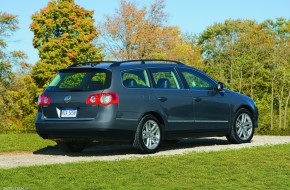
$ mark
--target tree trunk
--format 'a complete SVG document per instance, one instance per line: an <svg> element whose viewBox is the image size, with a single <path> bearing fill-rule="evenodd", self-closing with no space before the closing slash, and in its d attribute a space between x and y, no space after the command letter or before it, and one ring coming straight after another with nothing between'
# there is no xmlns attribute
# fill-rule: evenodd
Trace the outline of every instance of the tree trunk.
<svg viewBox="0 0 290 190"><path fill-rule="evenodd" d="M286 71L284 71L282 83L281 89L278 99L279 97L279 129L283 128L282 127L282 108L284 93L284 89L285 75L286 75L285 72Z"/></svg>
<svg viewBox="0 0 290 190"><path fill-rule="evenodd" d="M241 66L240 70L240 74L239 87L239 93L240 93L242 89L242 85L243 73L243 67Z"/></svg>
<svg viewBox="0 0 290 190"><path fill-rule="evenodd" d="M270 122L271 120L270 125L270 129L273 130L273 122L274 124L273 119L273 114L274 100L274 82L276 75L274 75L273 79L272 77L271 86L271 103L270 118Z"/></svg>
<svg viewBox="0 0 290 190"><path fill-rule="evenodd" d="M233 65L231 61L230 66L230 84L232 84L233 74L232 75L233 69Z"/></svg>
<svg viewBox="0 0 290 190"><path fill-rule="evenodd" d="M252 73L250 85L251 85L250 90L250 95L252 99L254 98L253 85L254 78L255 72L255 68L253 65L252 69Z"/></svg>
<svg viewBox="0 0 290 190"><path fill-rule="evenodd" d="M285 104L284 119L284 124L283 128L286 129L287 122L287 118L288 112L287 114L288 110L288 105L290 97L290 88L288 91L288 94Z"/></svg>
<svg viewBox="0 0 290 190"><path fill-rule="evenodd" d="M225 78L223 71L224 69L222 64L224 63L221 63L220 53L219 52L219 56L218 60L219 58L218 62L219 66L218 64L220 79L222 81L226 81L224 80Z"/></svg>
<svg viewBox="0 0 290 190"><path fill-rule="evenodd" d="M231 54L230 67L230 83L232 87L233 80L232 82L233 78L233 61L234 57L233 52L233 47L231 50Z"/></svg>
<svg viewBox="0 0 290 190"><path fill-rule="evenodd" d="M279 115L279 126L278 126L280 130L282 126L281 127L282 123L282 101L283 100L279 99L279 109L278 107L279 111L278 109Z"/></svg>

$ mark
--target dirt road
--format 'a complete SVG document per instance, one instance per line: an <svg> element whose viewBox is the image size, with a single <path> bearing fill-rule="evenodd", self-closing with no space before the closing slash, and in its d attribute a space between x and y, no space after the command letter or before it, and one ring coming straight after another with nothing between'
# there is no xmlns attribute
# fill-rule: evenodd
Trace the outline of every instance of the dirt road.
<svg viewBox="0 0 290 190"><path fill-rule="evenodd" d="M220 137L205 138L191 139L187 139L183 140L176 144L164 144L159 152L155 154L148 155L144 155L136 154L132 149L130 145L124 144L96 144L89 147L85 149L82 153L74 154L65 154L55 146L56 147L47 147L34 152L24 152L0 153L0 168L12 168L20 166L45 165L48 164L64 163L86 161L92 161L96 160L105 161L111 161L123 159L127 159L138 158L148 156L173 155L179 154L183 154L191 152L218 151L228 149L238 149L248 147L271 145L277 144L290 143L290 136L254 136L254 137L251 143L235 145L236 144L229 144L225 137Z"/></svg>

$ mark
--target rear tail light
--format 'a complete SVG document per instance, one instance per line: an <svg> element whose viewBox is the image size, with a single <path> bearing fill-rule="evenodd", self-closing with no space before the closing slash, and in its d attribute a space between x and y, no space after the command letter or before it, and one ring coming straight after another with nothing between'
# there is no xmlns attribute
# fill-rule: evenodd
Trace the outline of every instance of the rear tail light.
<svg viewBox="0 0 290 190"><path fill-rule="evenodd" d="M99 104L103 106L107 106L111 104L118 104L118 94L111 92L105 92L107 93L102 93L89 95L86 101L86 104Z"/></svg>
<svg viewBox="0 0 290 190"><path fill-rule="evenodd" d="M38 106L50 105L49 104L51 103L50 98L51 97L45 94L41 94L38 99Z"/></svg>

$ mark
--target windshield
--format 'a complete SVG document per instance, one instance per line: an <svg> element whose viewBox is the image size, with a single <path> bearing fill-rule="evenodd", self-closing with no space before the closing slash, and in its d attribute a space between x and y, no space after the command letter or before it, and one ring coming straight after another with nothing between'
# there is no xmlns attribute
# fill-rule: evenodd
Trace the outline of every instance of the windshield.
<svg viewBox="0 0 290 190"><path fill-rule="evenodd" d="M110 87L111 79L111 72L107 70L99 69L83 69L75 68L77 69L62 70L56 75L49 85L47 89L47 90L52 91L90 91L101 90L106 89Z"/></svg>

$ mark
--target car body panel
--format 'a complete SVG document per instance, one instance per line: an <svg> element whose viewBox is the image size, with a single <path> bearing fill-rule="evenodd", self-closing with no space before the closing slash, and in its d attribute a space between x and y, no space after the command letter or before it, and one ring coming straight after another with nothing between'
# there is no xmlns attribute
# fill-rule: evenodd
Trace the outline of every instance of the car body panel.
<svg viewBox="0 0 290 190"><path fill-rule="evenodd" d="M229 128L230 120L230 119L232 115L230 110L230 106L228 101L228 97L225 92L221 91L213 90L190 90L192 94L193 100L193 107L195 114L195 128L198 129L218 129L216 130Z"/></svg>
<svg viewBox="0 0 290 190"><path fill-rule="evenodd" d="M161 121L164 132L164 137L170 139L197 136L206 136L225 135L229 134L236 111L243 107L249 109L254 117L254 126L258 127L258 111L253 100L247 96L228 90L217 90L218 83L213 79L201 71L185 65L173 64L153 63L149 64L123 63L117 64L112 63L96 64L98 65L75 66L75 68L104 69L111 72L111 83L107 89L93 91L65 92L57 92L46 89L43 93L51 96L51 104L47 106L39 106L36 121L36 130L38 134L44 138L52 139L65 138L79 138L115 140L116 139L131 142L134 138L137 126L142 117L147 114L152 114ZM153 68L167 68L175 71L178 77L178 81L180 84L180 89L159 89L154 86L150 72ZM150 88L128 88L123 85L121 73L131 69L144 69L148 72L150 80ZM212 83L215 88L206 90L190 89L181 75L180 68L184 68L194 70L199 75ZM107 106L97 105L86 105L86 99L91 94L102 93L113 92L118 94L118 104L111 104ZM64 108L77 108L78 114L76 118L60 118L58 111ZM71 96L70 102L66 104L65 99L67 96Z"/></svg>
<svg viewBox="0 0 290 190"><path fill-rule="evenodd" d="M177 130L192 130L194 126L194 112L192 106L192 98L188 90L181 89L179 90L155 89L153 90L152 90L155 96L154 98L156 99L156 103L159 104L160 109L168 123L167 129L168 131ZM161 99L163 98L164 100Z"/></svg>

